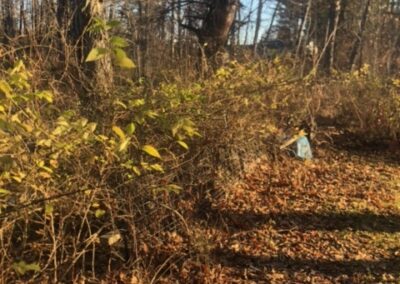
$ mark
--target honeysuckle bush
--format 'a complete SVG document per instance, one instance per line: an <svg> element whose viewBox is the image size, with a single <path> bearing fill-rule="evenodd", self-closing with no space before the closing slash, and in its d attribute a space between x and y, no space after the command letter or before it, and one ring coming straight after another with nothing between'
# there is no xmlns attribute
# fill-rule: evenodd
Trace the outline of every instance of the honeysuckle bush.
<svg viewBox="0 0 400 284"><path fill-rule="evenodd" d="M47 90L33 90L30 73L22 61L18 61L13 68L1 72L0 85L0 266L5 283L17 278L35 281L48 277L53 281L71 281L81 276L102 277L113 269L137 270L143 279L152 279L162 265L172 256L190 258L188 251L196 251L195 233L191 231L188 211L194 208L186 207L182 200L206 198L208 190L228 177L240 177L247 161L266 154L276 154L282 140L280 136L287 130L289 124L298 125L301 121L320 116L330 116L343 128L352 128L372 137L394 138L399 130L399 79L380 80L372 76L366 67L358 72L337 74L328 80L314 77L296 78L294 70L280 60L243 64L232 62L216 71L215 75L205 80L188 84L178 80L160 83L156 88L149 89L143 80L127 82L116 87L111 99L102 101L105 119L90 122L73 104L68 108L57 103L60 95ZM178 234L182 240L179 247L171 245Z"/></svg>
<svg viewBox="0 0 400 284"><path fill-rule="evenodd" d="M99 131L97 123L89 121L75 110L60 110L53 104L54 96L50 91L34 91L30 85L30 73L21 60L13 68L2 73L0 81L0 165L1 169L0 187L1 246L2 254L1 259L2 271L6 271L4 281L11 281L16 273L21 276L29 272L45 271L54 273L54 277L65 277L70 274L75 262L85 258L87 247L80 247L85 243L95 248L105 237L110 246L121 238L120 228L114 224L125 208L139 202L133 210L143 215L152 208L144 204L152 200L156 201L161 192L168 194L178 193L182 188L170 181L164 167L177 159L172 151L166 148L161 149L154 145L176 144L182 152L188 149L188 139L199 135L194 124L187 118L176 118L169 135L158 134L159 141L151 135L156 135L157 124L164 125L162 114L151 101L133 96L126 102L133 115L126 111L127 119L115 117L115 124L101 127L105 131ZM65 260L73 266L67 268L61 265ZM118 105L125 107L122 96ZM119 113L117 109L109 113ZM64 269L64 274L58 274ZM76 248L71 251L71 246Z"/></svg>

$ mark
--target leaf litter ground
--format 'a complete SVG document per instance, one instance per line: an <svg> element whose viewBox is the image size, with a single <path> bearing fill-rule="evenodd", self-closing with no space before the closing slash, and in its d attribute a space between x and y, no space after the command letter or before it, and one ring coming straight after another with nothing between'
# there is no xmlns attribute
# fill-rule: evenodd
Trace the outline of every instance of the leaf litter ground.
<svg viewBox="0 0 400 284"><path fill-rule="evenodd" d="M198 233L206 243L203 247L204 259L188 260L179 267L179 280L202 283L400 283L400 159L391 153L369 151L356 153L348 150L326 149L320 150L313 162L303 162L284 156L273 162L262 158L248 165L247 173L243 179L224 187L217 196L209 198L209 207L193 226L197 227Z"/></svg>

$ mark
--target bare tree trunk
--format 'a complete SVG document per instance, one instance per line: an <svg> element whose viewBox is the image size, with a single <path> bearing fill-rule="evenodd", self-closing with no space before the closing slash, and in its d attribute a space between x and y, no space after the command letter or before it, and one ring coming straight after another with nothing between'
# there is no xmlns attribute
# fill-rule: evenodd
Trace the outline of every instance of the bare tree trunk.
<svg viewBox="0 0 400 284"><path fill-rule="evenodd" d="M239 2L236 0L216 0L212 9L210 9L208 14L203 22L202 28L197 32L200 44L205 47L205 53L208 58L210 58L215 55L226 42L233 23L235 18L236 12L239 6Z"/></svg>
<svg viewBox="0 0 400 284"><path fill-rule="evenodd" d="M370 4L370 0L366 0L361 19L359 31L358 33L351 52L349 59L349 65L351 70L355 69L356 67L356 58L358 54L359 54L363 44L363 38L365 30L368 17L369 8Z"/></svg>
<svg viewBox="0 0 400 284"><path fill-rule="evenodd" d="M272 15L270 24L266 33L265 40L266 41L268 41L271 34L272 30L275 20L276 17L281 3L281 0L277 0L277 2L274 11Z"/></svg>
<svg viewBox="0 0 400 284"><path fill-rule="evenodd" d="M172 0L171 6L172 4L171 12L170 31L170 49L171 55L170 53L171 58L174 58L175 56L175 32L176 34L175 28L176 18L175 20L176 12L176 4L175 0Z"/></svg>
<svg viewBox="0 0 400 284"><path fill-rule="evenodd" d="M3 21L4 29L5 40L5 44L11 43L10 42L10 40L16 36L15 16L14 9L13 0L5 0L4 7L5 13Z"/></svg>
<svg viewBox="0 0 400 284"><path fill-rule="evenodd" d="M249 30L251 22L251 18L253 3L254 0L251 0L250 5L250 10L248 16L248 23L246 27L244 43L245 45L249 42L248 41Z"/></svg>
<svg viewBox="0 0 400 284"><path fill-rule="evenodd" d="M260 28L262 19L263 1L264 0L259 0L257 12L257 15L255 27L255 31L253 43L253 54L256 55L257 55L257 51L259 32Z"/></svg>
<svg viewBox="0 0 400 284"><path fill-rule="evenodd" d="M239 46L240 45L240 41L241 27L241 11L240 7L237 11L237 20L239 24L237 25L236 36L236 42Z"/></svg>
<svg viewBox="0 0 400 284"><path fill-rule="evenodd" d="M304 17L300 30L299 38L298 39L298 43L296 51L296 55L297 59L299 57L301 48L306 44L307 44L307 41L303 42L303 39L304 37L307 33L307 31L305 31L305 26L306 28L311 19L310 18L310 13L312 5L312 0L308 0L306 10Z"/></svg>
<svg viewBox="0 0 400 284"><path fill-rule="evenodd" d="M19 33L21 36L24 32L23 33L24 17L25 17L24 14L24 5L25 1L24 0L20 0L19 18Z"/></svg>
<svg viewBox="0 0 400 284"><path fill-rule="evenodd" d="M81 66L82 71L85 78L80 78L90 84L90 89L95 90L96 96L96 100L88 94L83 94L81 98L83 106L87 106L100 100L99 95L106 94L111 90L113 83L113 73L110 56L106 56L94 62L85 63L85 59L91 50L96 47L105 47L108 38L107 31L102 31L97 34L90 32L87 30L95 17L101 18L105 17L102 3L98 1L92 0L88 2L85 0L73 0L71 1L59 0L57 13L59 18L59 23L62 26L68 25L68 38L70 43L76 48L75 52L77 60ZM64 18L72 16L69 26L69 19Z"/></svg>
<svg viewBox="0 0 400 284"><path fill-rule="evenodd" d="M382 2L386 0L379 0L378 7L377 23L378 25L374 39L374 49L373 64L373 68L374 74L378 74L379 59L382 49L382 33L384 26L383 7L384 7Z"/></svg>
<svg viewBox="0 0 400 284"><path fill-rule="evenodd" d="M178 36L177 40L179 57L180 60L183 56L183 49L182 42L183 36L181 24L177 26L178 31L177 32ZM182 0L178 0L177 17L178 23L181 23L182 19Z"/></svg>
<svg viewBox="0 0 400 284"><path fill-rule="evenodd" d="M37 0L32 0L31 7L31 16L32 34L31 32L32 38L35 42L36 40L38 21L38 5Z"/></svg>
<svg viewBox="0 0 400 284"><path fill-rule="evenodd" d="M333 69L335 57L335 53L336 37L339 24L339 21L341 13L341 1L343 0L336 0L335 15L335 19L332 33L332 37L330 45L330 53L329 60L330 58L329 65L329 70Z"/></svg>

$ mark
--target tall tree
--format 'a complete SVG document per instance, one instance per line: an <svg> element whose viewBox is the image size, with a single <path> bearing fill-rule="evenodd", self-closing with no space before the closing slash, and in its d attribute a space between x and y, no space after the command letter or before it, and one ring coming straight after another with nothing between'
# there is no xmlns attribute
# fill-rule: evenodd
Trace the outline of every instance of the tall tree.
<svg viewBox="0 0 400 284"><path fill-rule="evenodd" d="M255 26L254 38L253 43L253 53L256 54L260 28L262 19L262 14L264 1L263 0L259 0L258 5L257 12L257 16Z"/></svg>
<svg viewBox="0 0 400 284"><path fill-rule="evenodd" d="M4 12L3 24L4 26L4 33L5 37L4 41L7 45L11 39L15 37L16 33L15 11L14 3L16 3L12 0L4 0L4 8L3 6Z"/></svg>
<svg viewBox="0 0 400 284"><path fill-rule="evenodd" d="M90 25L97 19L105 19L103 4L101 0L58 0L58 20L59 24L66 26L67 30L68 40L75 48L75 54L86 78L91 84L93 88L106 93L110 90L113 82L112 67L110 58L106 56L95 62L85 63L85 59L91 50L96 47L105 47L108 37L106 29L101 29L95 33L89 30ZM84 104L88 104L92 98L82 97Z"/></svg>
<svg viewBox="0 0 400 284"><path fill-rule="evenodd" d="M188 24L182 25L197 35L200 45L204 47L206 56L210 58L216 54L227 41L229 33L234 22L237 10L239 7L239 0L217 0L213 1L200 2L200 15L194 15L196 16L189 15ZM196 27L194 22L190 21L192 17L201 19L201 23L199 27Z"/></svg>
<svg viewBox="0 0 400 284"><path fill-rule="evenodd" d="M351 69L354 69L356 65L355 64L356 59L357 55L360 55L360 50L362 47L364 40L364 35L366 27L367 20L368 18L368 14L370 6L370 0L366 0L362 14L360 25L357 35L352 48L349 59L349 65Z"/></svg>

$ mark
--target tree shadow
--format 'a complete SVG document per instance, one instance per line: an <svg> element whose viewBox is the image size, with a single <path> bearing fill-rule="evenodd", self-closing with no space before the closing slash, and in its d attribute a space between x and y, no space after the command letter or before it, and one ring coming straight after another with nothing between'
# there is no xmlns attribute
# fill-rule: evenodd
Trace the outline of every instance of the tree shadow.
<svg viewBox="0 0 400 284"><path fill-rule="evenodd" d="M374 232L395 233L400 231L400 215L394 214L386 214L378 215L372 212L331 212L323 213L293 212L277 213L261 214L250 211L238 212L227 210L220 210L212 209L202 216L207 215L207 223L218 228L223 228L228 231L239 231L255 229L267 224L272 224L277 230L297 230L301 231L316 230L332 231L339 230L348 230Z"/></svg>
<svg viewBox="0 0 400 284"><path fill-rule="evenodd" d="M307 272L314 271L333 277L344 275L366 274L372 273L376 275L381 275L385 273L395 274L400 277L400 258L396 257L379 260L324 260L302 259L291 258L284 256L269 257L248 255L240 253L234 253L228 250L215 250L213 256L216 262L228 267L237 268L246 268L251 267L261 269L271 269L292 272L300 271Z"/></svg>
<svg viewBox="0 0 400 284"><path fill-rule="evenodd" d="M361 133L354 133L345 131L344 133L331 136L331 141L333 146L337 149L342 150L352 155L356 155L365 158L369 159L372 161L379 161L384 163L390 165L396 166L400 164L400 149L396 143L396 141L386 141L382 140L368 141L365 140L365 134Z"/></svg>

